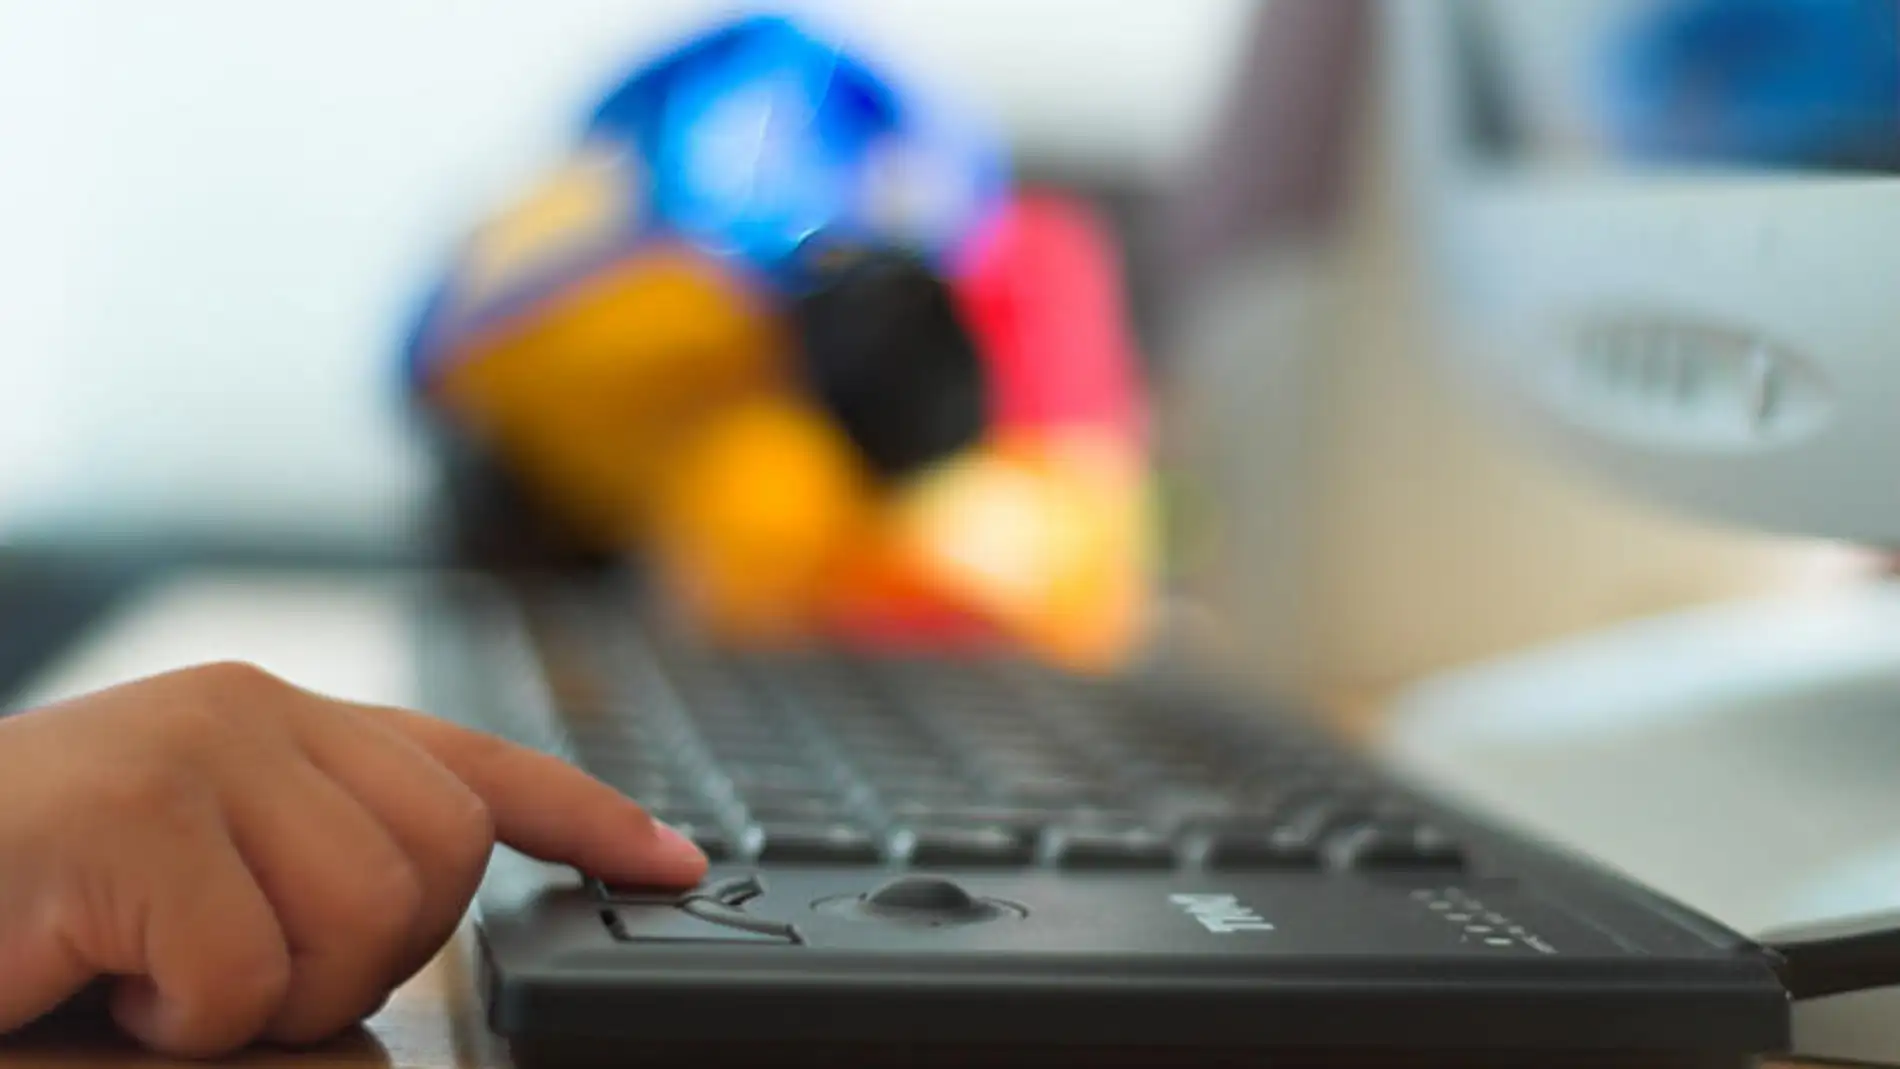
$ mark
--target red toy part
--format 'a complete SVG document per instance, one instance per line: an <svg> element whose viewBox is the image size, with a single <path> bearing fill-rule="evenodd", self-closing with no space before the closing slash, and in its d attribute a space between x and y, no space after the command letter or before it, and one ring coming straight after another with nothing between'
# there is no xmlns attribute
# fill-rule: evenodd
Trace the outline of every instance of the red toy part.
<svg viewBox="0 0 1900 1069"><path fill-rule="evenodd" d="M1051 193L1024 193L1009 203L972 243L959 262L953 292L992 378L992 421L1001 432L1083 423L1126 436L1134 443L1145 441L1147 413L1141 396L1137 352L1126 313L1121 266L1111 238L1085 205Z"/></svg>

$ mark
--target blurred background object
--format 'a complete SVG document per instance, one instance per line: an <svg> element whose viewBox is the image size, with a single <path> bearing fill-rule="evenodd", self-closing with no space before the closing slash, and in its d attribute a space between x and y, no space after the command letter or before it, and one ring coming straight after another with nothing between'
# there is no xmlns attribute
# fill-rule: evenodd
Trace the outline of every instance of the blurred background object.
<svg viewBox="0 0 1900 1069"><path fill-rule="evenodd" d="M1900 202L1894 195L1896 9L1891 0L1701 2L1423 0L1386 4L1398 187L1415 236L1406 276L1428 300L1434 365L1458 382L1474 426L1509 432L1525 458L1607 498L1608 508L1576 509L1542 538L1489 541L1493 562L1466 577L1516 580L1516 591L1475 588L1487 612L1515 604L1554 624L1545 641L1468 656L1398 691L1379 736L1381 756L1422 780L1618 869L1742 931L1757 932L1894 909L1900 666L1900 591L1880 554L1900 545L1900 490L1888 459L1900 454L1900 367L1893 359L1892 251L1900 247ZM1795 1049L1832 1061L1900 1062L1894 989L1796 1003ZM1631 600L1589 628L1561 626L1579 596ZM1479 501L1483 540L1526 518L1494 493ZM1682 603L1635 608L1635 598L1672 592ZM1647 533L1615 516L1657 516Z"/></svg>
<svg viewBox="0 0 1900 1069"><path fill-rule="evenodd" d="M1202 236L1183 253L1199 270L1169 310L1167 412L1159 422L1175 451L1177 557L1183 583L1240 670L1313 693L1377 695L1430 672L1622 620L1761 591L1852 583L1878 565L1866 551L1802 536L1764 534L1636 497L1525 443L1520 420L1502 420L1469 376L1468 350L1497 343L1467 329L1465 300L1475 289L1447 265L1495 268L1499 261L1434 211L1442 182L1428 164L1449 150L1435 128L1429 151L1403 151L1420 134L1398 53L1376 33L1392 5L1277 3L1257 9L1243 91L1209 138L1174 211L1178 232ZM1598 84L1609 27L1636 27L1669 5L1589 1L1491 4L1446 4L1496 39L1458 67L1482 86L1507 77L1510 92L1477 94L1472 123L1481 154L1536 121L1536 146L1572 145L1574 117L1596 115L1576 86ZM1523 169L1549 159L1528 151L1500 162Z"/></svg>
<svg viewBox="0 0 1900 1069"><path fill-rule="evenodd" d="M829 2L790 6L965 96L994 123L1019 178L1082 199L1113 227L1138 349L1157 394L1170 625L1219 642L1238 665L1320 689L1382 689L1442 666L1638 614L1851 573L1861 558L1837 547L1717 529L1606 494L1497 434L1434 358L1466 343L1443 329L1439 296L1416 275L1418 168L1397 154L1372 3L1222 0L1106 5L1088 0ZM389 359L431 273L455 253L471 222L521 197L572 156L578 121L636 57L650 54L732 9L690 0L331 4L317 10L191 0L152 9L93 0L54 5L1 0L0 100L0 136L19 165L0 172L0 386L0 537L17 545L210 546L229 552L422 561L435 457L410 433ZM1565 20L1617 17L1640 40L1637 5L1495 4L1505 63L1528 63L1516 107L1557 100L1555 77L1583 61Z"/></svg>
<svg viewBox="0 0 1900 1069"><path fill-rule="evenodd" d="M572 156L523 199L482 221L426 301L404 359L410 387L459 471L453 490L486 497L476 508L454 501L457 547L492 539L496 523L567 535L539 561L460 558L461 565L560 565L580 551L637 562L689 622L732 640L1004 641L1079 667L1109 668L1127 660L1142 636L1149 576L1144 403L1116 243L1090 205L1061 193L1025 189L1008 173L1000 146L954 99L826 32L776 14L716 21L634 66L595 109Z"/></svg>
<svg viewBox="0 0 1900 1069"><path fill-rule="evenodd" d="M1900 7L1882 0L1812 3L1784 0L1700 0L1637 9L1609 28L1597 80L1605 138L1617 152L1664 161L1765 164L1782 167L1892 169L1900 159Z"/></svg>

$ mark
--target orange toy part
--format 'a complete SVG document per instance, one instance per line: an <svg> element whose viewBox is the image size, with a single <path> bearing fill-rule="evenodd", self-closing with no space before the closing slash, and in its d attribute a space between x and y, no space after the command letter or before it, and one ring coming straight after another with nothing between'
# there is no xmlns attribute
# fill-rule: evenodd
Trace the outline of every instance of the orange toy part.
<svg viewBox="0 0 1900 1069"><path fill-rule="evenodd" d="M851 446L821 413L789 395L759 397L736 405L707 421L677 452L654 514L650 547L661 576L694 619L720 637L749 641L790 641L810 632L821 596L848 553L870 525L874 491Z"/></svg>

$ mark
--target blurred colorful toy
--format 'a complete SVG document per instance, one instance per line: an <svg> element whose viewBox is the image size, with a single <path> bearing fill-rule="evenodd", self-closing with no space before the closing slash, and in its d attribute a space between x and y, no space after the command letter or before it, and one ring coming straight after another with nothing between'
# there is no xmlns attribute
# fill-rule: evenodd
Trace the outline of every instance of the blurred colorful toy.
<svg viewBox="0 0 1900 1069"><path fill-rule="evenodd" d="M426 304L406 351L407 386L437 424L490 460L540 522L551 523L576 545L641 558L675 602L718 635L755 640L819 635L868 641L1011 642L1077 667L1113 665L1140 636L1147 597L1149 540L1143 406L1111 242L1080 203L1011 188L999 147L973 123L783 18L752 16L717 27L641 67L597 107L569 161L472 236Z"/></svg>

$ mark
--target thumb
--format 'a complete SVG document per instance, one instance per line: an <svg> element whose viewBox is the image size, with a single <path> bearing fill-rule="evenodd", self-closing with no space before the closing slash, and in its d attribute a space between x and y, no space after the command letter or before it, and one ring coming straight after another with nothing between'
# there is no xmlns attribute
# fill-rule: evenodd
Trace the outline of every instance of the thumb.
<svg viewBox="0 0 1900 1069"><path fill-rule="evenodd" d="M415 712L379 706L356 707L422 746L480 797L489 808L499 841L543 860L571 865L609 882L666 886L692 886L704 876L708 863L702 851L682 835L652 818L632 800L556 757Z"/></svg>

